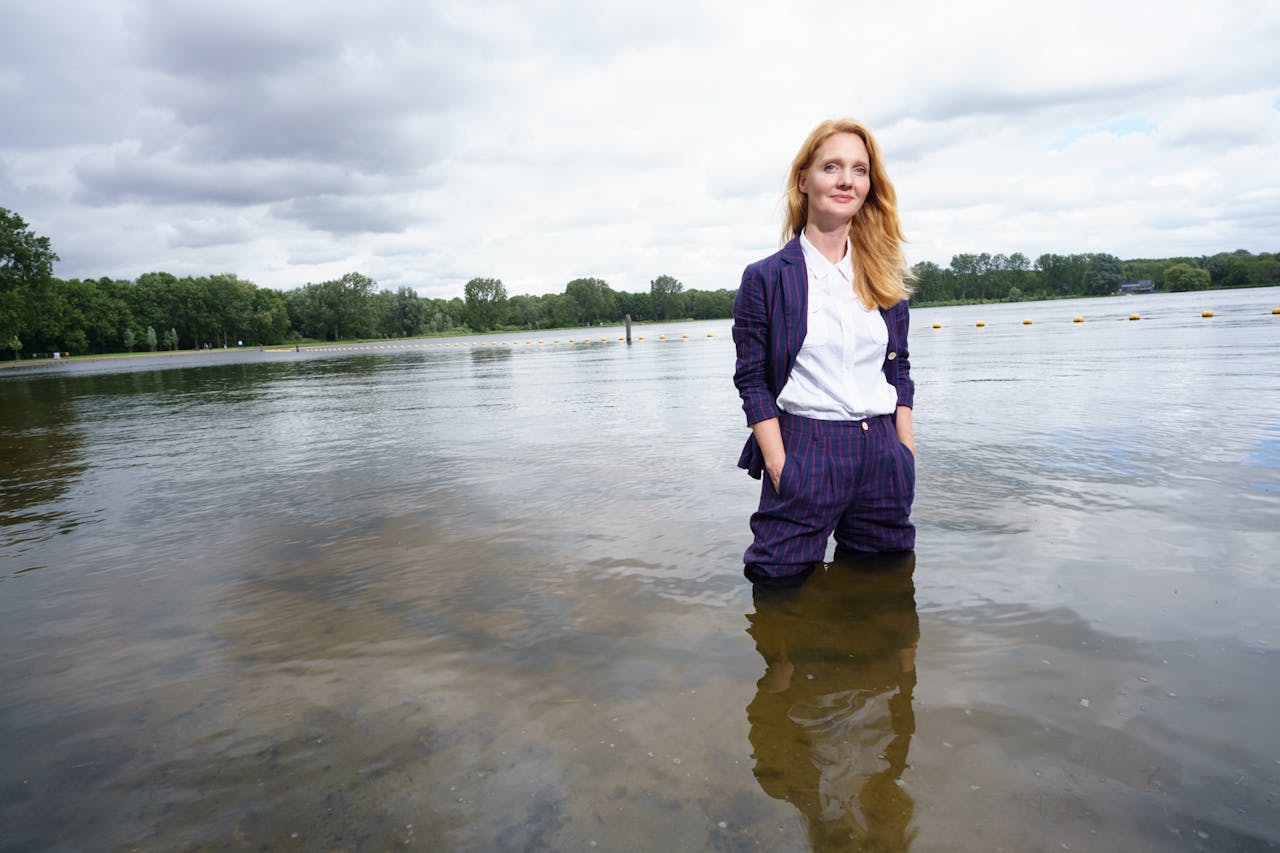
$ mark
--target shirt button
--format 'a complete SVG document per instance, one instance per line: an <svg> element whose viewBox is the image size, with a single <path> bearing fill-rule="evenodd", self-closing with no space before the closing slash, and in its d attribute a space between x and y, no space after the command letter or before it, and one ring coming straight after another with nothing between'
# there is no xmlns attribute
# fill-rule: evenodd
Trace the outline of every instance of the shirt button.
<svg viewBox="0 0 1280 853"><path fill-rule="evenodd" d="M890 351L887 356L888 360L892 360L896 359L896 352Z"/></svg>
<svg viewBox="0 0 1280 853"><path fill-rule="evenodd" d="M868 424L865 420L861 422L861 426L862 430L867 431L869 428Z"/></svg>

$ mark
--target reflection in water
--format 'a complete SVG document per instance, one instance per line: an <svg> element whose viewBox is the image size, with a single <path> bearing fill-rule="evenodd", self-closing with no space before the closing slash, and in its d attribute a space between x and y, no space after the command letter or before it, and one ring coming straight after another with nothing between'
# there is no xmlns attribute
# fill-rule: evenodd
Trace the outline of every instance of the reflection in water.
<svg viewBox="0 0 1280 853"><path fill-rule="evenodd" d="M10 563L19 572L38 567L38 558L27 553L38 543L75 525L74 519L69 519L61 503L67 492L84 472L83 439L65 382L60 379L39 383L0 383L0 490L0 582L8 573L3 567Z"/></svg>
<svg viewBox="0 0 1280 853"><path fill-rule="evenodd" d="M767 666L748 709L756 779L767 794L794 804L807 821L810 841L814 849L906 850L911 843L914 801L901 782L915 725L911 699L916 682L915 655L920 635L912 576L916 556L904 554L836 558L836 562L818 569L799 589L775 591L757 589L748 631Z"/></svg>

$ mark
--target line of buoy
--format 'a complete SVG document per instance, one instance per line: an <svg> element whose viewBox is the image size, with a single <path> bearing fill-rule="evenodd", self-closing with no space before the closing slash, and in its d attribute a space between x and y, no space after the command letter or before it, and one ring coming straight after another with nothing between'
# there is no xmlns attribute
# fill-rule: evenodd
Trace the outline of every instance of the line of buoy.
<svg viewBox="0 0 1280 853"><path fill-rule="evenodd" d="M1205 308L1200 315L1203 318L1213 318L1216 316L1214 311ZM1085 322L1085 318L1081 315L1077 315L1072 318L1072 322L1076 324L1080 324ZM1141 319L1140 313L1132 313L1128 315L1127 319L1131 321L1137 321ZM1021 322L1022 325L1029 326L1035 324L1032 318L1024 318ZM936 321L932 323L932 329L940 329L943 327L941 322ZM976 327L982 328L986 326L985 320L978 320L975 324ZM1280 315L1280 307L1275 307L1269 312L1273 315ZM713 336L709 332L708 337Z"/></svg>
<svg viewBox="0 0 1280 853"><path fill-rule="evenodd" d="M533 346L536 342L531 339L526 341L510 340L454 341L394 344L364 344L341 346L315 346L307 347L308 352L365 352L381 350L398 350L434 348L503 347ZM568 338L567 343L591 344L597 342L595 338L585 337L580 340L576 338ZM289 348L262 348L262 352L298 352L302 351ZM598 342L606 345L613 340L608 337L599 337ZM542 346L548 343L545 339L538 339L535 344ZM707 332L705 338L714 340L714 332ZM686 333L681 335L681 340L690 340L690 335ZM559 345L563 339L555 338L550 343ZM658 335L658 340L667 341L667 335ZM647 337L640 335L635 340L644 341ZM624 342L626 337L617 337L617 341Z"/></svg>

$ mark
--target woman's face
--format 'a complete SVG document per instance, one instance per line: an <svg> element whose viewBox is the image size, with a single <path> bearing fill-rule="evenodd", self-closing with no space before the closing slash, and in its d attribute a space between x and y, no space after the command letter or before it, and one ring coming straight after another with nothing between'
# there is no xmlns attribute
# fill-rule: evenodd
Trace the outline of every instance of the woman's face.
<svg viewBox="0 0 1280 853"><path fill-rule="evenodd" d="M811 164L799 175L798 188L808 199L807 224L813 224L824 231L835 230L848 224L863 204L871 189L869 156L862 138L854 133L836 133L827 138L820 146Z"/></svg>

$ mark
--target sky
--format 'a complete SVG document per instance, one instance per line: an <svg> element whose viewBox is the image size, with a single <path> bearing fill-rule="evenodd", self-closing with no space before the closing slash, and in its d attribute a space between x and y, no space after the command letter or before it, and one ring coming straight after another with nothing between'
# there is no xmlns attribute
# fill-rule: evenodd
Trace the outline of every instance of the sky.
<svg viewBox="0 0 1280 853"><path fill-rule="evenodd" d="M561 292L574 277L602 277L616 290L645 291L657 275L673 275L689 289L736 288L744 265L777 250L787 167L810 129L825 117L856 116L875 133L898 195L909 261L947 264L956 252L1108 252L1127 258L1280 250L1280 8L1275 0L964 2L831 3L565 0L494 2L231 0L0 0L0 202L54 244L57 276L133 279L150 270L192 276L231 272L262 286L285 290L354 272L437 299L459 296L470 277L500 277L510 294Z"/></svg>

